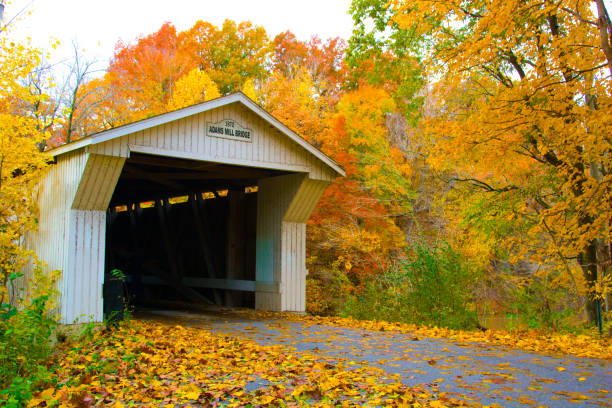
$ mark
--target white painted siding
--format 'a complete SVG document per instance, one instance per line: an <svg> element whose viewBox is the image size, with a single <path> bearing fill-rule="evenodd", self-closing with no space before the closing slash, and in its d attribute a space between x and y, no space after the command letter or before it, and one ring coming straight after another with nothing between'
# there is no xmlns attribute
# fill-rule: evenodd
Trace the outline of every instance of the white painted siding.
<svg viewBox="0 0 612 408"><path fill-rule="evenodd" d="M102 143L88 147L88 152L106 155L128 157L131 152L135 152L254 167L268 168L309 173L310 178L331 182L337 177L337 173L326 164L239 103L233 104L130 134ZM206 131L207 123L215 123L225 119L231 119L252 130L252 141L248 142L207 136Z"/></svg>
<svg viewBox="0 0 612 408"><path fill-rule="evenodd" d="M57 158L57 163L51 166L40 185L38 197L39 209L38 230L26 236L25 243L26 247L35 251L41 260L45 262L51 270L59 269L63 270L68 256L67 241L69 216L68 211L72 202L88 156L82 151L75 151ZM66 281L63 277L58 288L63 294ZM27 271L25 276L29 277ZM60 306L62 300L60 295Z"/></svg>
<svg viewBox="0 0 612 408"><path fill-rule="evenodd" d="M325 190L329 185L330 183L318 180L305 179L300 185L294 196L291 198L291 202L283 217L283 221L303 223L307 222L318 201Z"/></svg>
<svg viewBox="0 0 612 408"><path fill-rule="evenodd" d="M65 283L61 305L62 322L67 323L97 321L103 321L103 310L102 287L104 276L105 239L106 227L106 211L70 210L69 239L68 259L64 271L63 278Z"/></svg>
<svg viewBox="0 0 612 408"><path fill-rule="evenodd" d="M46 176L41 183L39 193L39 228L37 232L28 236L25 244L37 253L40 259L46 262L50 269L62 269L62 277L59 289L61 294L59 299L61 319L62 323L67 323L102 320L102 309L101 286L103 282L106 217L106 210L124 162L124 158L88 154L83 149L57 157L57 163L51 166Z"/></svg>
<svg viewBox="0 0 612 408"><path fill-rule="evenodd" d="M89 156L71 207L73 209L106 211L108 207L110 199L115 189L116 183L121 173L126 158L91 154Z"/></svg>
<svg viewBox="0 0 612 408"><path fill-rule="evenodd" d="M295 311L305 311L305 291L306 269L305 260L306 222L328 183L310 179L301 173L264 179L259 181L257 217L256 281L264 283L278 283L278 290L260 291L256 292L256 309Z"/></svg>
<svg viewBox="0 0 612 408"><path fill-rule="evenodd" d="M103 307L102 286L104 281L106 220L106 211L125 162L125 157L106 156L95 154L89 154L69 212L69 225L67 238L68 246L68 254L64 268L63 279L66 283L62 292L61 315L64 323L102 321L103 317Z"/></svg>
<svg viewBox="0 0 612 408"><path fill-rule="evenodd" d="M256 296L256 309L273 310L282 310L281 294L283 289L281 260L281 227L282 219L301 183L306 177L303 173L284 176L268 178L260 180L258 185L256 263L256 282L265 283L273 288L269 291L257 291ZM277 286L271 285L277 281Z"/></svg>
<svg viewBox="0 0 612 408"><path fill-rule="evenodd" d="M283 311L296 311L301 312L305 311L305 292L306 270L305 262L306 224L297 222L282 222L281 229L281 265L282 263L281 297L282 303L281 307Z"/></svg>

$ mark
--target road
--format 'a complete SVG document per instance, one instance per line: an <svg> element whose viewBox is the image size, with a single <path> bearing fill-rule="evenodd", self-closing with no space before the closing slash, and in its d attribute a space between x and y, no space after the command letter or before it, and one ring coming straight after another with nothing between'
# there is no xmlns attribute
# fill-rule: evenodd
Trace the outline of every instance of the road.
<svg viewBox="0 0 612 408"><path fill-rule="evenodd" d="M612 361L539 354L474 343L460 343L415 335L362 330L315 324L305 321L288 321L278 318L255 318L255 314L227 311L223 312L195 313L168 311L149 311L147 317L173 320L180 324L205 327L217 333L247 338L263 345L277 344L293 348L296 352L320 354L324 358L369 365L380 368L409 386L423 385L434 392L446 392L466 401L487 405L510 407L612 407Z"/></svg>

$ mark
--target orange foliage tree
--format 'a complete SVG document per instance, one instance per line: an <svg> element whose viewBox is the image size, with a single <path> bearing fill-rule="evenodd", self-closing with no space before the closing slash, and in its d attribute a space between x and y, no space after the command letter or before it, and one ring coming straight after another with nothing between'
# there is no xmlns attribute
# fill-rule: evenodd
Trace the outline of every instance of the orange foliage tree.
<svg viewBox="0 0 612 408"><path fill-rule="evenodd" d="M270 76L260 87L260 98L264 107L277 118L317 147L321 145L319 137L328 126L328 119L338 100L341 90L341 82L345 44L343 40L336 38L323 42L314 36L309 42L299 41L291 32L287 31L276 36L273 43L274 47L272 57L274 70Z"/></svg>
<svg viewBox="0 0 612 408"><path fill-rule="evenodd" d="M288 31L275 36L273 43L273 69L287 78L294 78L307 72L318 95L329 99L333 102L337 102L346 73L346 67L344 62L346 46L346 41L338 37L323 41L316 36L307 42L299 41L292 32Z"/></svg>
<svg viewBox="0 0 612 408"><path fill-rule="evenodd" d="M406 175L407 165L403 154L391 145L387 136L385 117L396 109L394 101L384 90L366 85L344 95L338 104L336 112L330 119L330 125L320 137L322 150L333 158L346 169L346 177L339 180L326 190L309 223L309 253L311 257L311 269L329 270L340 259L345 273L358 288L367 280L389 267L400 254L405 244L404 236L396 221L410 211L412 192Z"/></svg>
<svg viewBox="0 0 612 408"><path fill-rule="evenodd" d="M273 115L290 128L316 146L320 147L320 135L328 125L327 120L333 107L328 99L319 94L313 81L305 69L301 69L291 78L286 77L276 71L261 87L258 96L263 106Z"/></svg>
<svg viewBox="0 0 612 408"><path fill-rule="evenodd" d="M185 55L179 52L179 41L175 28L169 23L165 23L157 32L139 39L136 44L130 45L119 43L116 48L114 57L110 63L107 74L107 78L111 85L122 91L117 95L116 101L121 108L116 110L124 115L118 122L123 123L136 120L164 112L167 103L171 98L175 82L190 70L190 66Z"/></svg>

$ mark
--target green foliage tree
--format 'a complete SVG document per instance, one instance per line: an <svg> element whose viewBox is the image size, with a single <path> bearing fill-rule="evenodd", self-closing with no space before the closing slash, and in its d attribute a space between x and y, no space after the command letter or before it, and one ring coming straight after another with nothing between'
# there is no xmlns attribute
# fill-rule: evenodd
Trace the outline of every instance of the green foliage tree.
<svg viewBox="0 0 612 408"><path fill-rule="evenodd" d="M190 29L179 35L181 54L190 60L190 65L199 67L203 71L207 72L210 77L217 85L221 94L226 94L239 91L248 79L261 79L267 76L266 62L271 50L270 41L263 27L254 25L248 21L239 23L226 19L220 29L209 23L200 20Z"/></svg>
<svg viewBox="0 0 612 408"><path fill-rule="evenodd" d="M346 63L350 67L347 86L353 88L364 82L374 86L383 87L394 96L396 102L404 114L414 121L418 115L418 111L424 99L419 95L424 83L424 77L420 61L421 43L414 29L400 27L393 19L394 11L387 7L388 2L384 0L352 0L349 11L354 21L354 27L347 51Z"/></svg>

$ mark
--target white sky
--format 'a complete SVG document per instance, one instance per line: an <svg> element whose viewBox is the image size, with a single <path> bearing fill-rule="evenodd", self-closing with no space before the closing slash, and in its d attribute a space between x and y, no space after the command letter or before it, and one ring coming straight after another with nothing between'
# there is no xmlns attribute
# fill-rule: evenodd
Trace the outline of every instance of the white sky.
<svg viewBox="0 0 612 408"><path fill-rule="evenodd" d="M23 9L28 10L12 25L11 36L23 41L29 36L34 47L49 51L52 39L58 39L61 45L51 56L53 61L70 60L73 54L72 41L76 40L87 59L100 61L98 68L104 67L113 54L115 44L120 39L128 43L134 43L138 36L147 35L158 30L165 21L169 21L175 25L178 31L188 29L199 19L220 26L226 18L239 22L248 20L257 25L263 26L270 37L287 30L292 31L300 40L308 40L313 34L325 39L338 36L348 40L352 30L352 20L348 13L351 0L309 0L305 1L287 0L129 0L5 0L4 24ZM612 5L612 0L604 0L609 11Z"/></svg>
<svg viewBox="0 0 612 408"><path fill-rule="evenodd" d="M24 13L19 21L12 24L11 36L21 40L30 37L33 46L49 51L52 38L59 39L61 46L51 54L54 61L72 56L72 41L76 40L87 58L96 59L105 65L112 56L115 44L120 39L129 43L134 43L137 37L157 31L165 21L171 21L179 31L187 29L200 19L218 26L227 18L237 22L250 20L253 24L263 26L270 37L287 30L291 31L302 41L316 35L323 39L338 36L348 40L352 30L352 21L347 12L351 0L311 0L305 1L275 0L119 0L6 0L4 19L5 23L26 6L30 14Z"/></svg>

